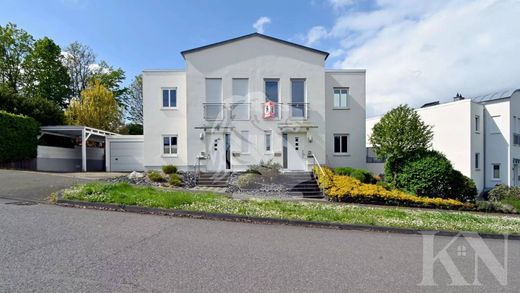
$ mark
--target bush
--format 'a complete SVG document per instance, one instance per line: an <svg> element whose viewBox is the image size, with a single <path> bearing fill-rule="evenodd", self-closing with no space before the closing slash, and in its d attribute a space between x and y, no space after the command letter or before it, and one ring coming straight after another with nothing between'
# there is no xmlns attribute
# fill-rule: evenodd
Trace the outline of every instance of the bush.
<svg viewBox="0 0 520 293"><path fill-rule="evenodd" d="M162 171L166 174L172 174L177 173L177 167L173 165L166 165L162 166Z"/></svg>
<svg viewBox="0 0 520 293"><path fill-rule="evenodd" d="M474 181L457 170L453 170L452 173L451 182L449 183L450 189L448 196L450 198L456 199L462 201L474 201L476 196L478 192Z"/></svg>
<svg viewBox="0 0 520 293"><path fill-rule="evenodd" d="M318 182L319 187L325 192L330 189L333 185L333 180L334 174L330 168L323 166L321 170L317 166L313 166L313 171L314 175ZM323 170L323 173L320 171Z"/></svg>
<svg viewBox="0 0 520 293"><path fill-rule="evenodd" d="M39 124L32 118L21 115L17 115L1 111L0 112L0 162L8 162L17 161L35 158L37 154L37 136L39 133Z"/></svg>
<svg viewBox="0 0 520 293"><path fill-rule="evenodd" d="M465 209L472 208L472 205L463 203L457 200L452 199L434 198L422 197L397 190L388 190L381 186L372 184L365 184L354 178L347 176L341 176L337 175L333 177L333 186L326 191L327 196L335 200L342 201L349 201L365 203L380 203L394 205L399 205L425 207Z"/></svg>
<svg viewBox="0 0 520 293"><path fill-rule="evenodd" d="M355 169L351 167L338 167L334 169L334 173L338 175L346 176L350 176L351 174Z"/></svg>
<svg viewBox="0 0 520 293"><path fill-rule="evenodd" d="M164 182L164 177L159 172L155 171L149 171L147 175L149 179L153 182Z"/></svg>
<svg viewBox="0 0 520 293"><path fill-rule="evenodd" d="M257 180L258 180L260 175L252 173L245 173L247 174L240 175L238 179L237 180L236 185L241 189L248 189L256 187L258 185Z"/></svg>
<svg viewBox="0 0 520 293"><path fill-rule="evenodd" d="M504 204L500 202L496 201L477 201L475 206L477 211L486 212L490 212L511 213L517 213L517 210L512 206L508 204Z"/></svg>
<svg viewBox="0 0 520 293"><path fill-rule="evenodd" d="M181 178L176 174L171 174L169 177L169 181L168 181L170 185L177 186L182 186L183 184L183 182Z"/></svg>
<svg viewBox="0 0 520 293"><path fill-rule="evenodd" d="M280 174L280 170L282 167L279 163L273 162L273 159L270 160L266 162L262 160L261 160L258 165L251 165L247 171L246 172L246 173L250 173L259 174L265 176L274 176Z"/></svg>
<svg viewBox="0 0 520 293"><path fill-rule="evenodd" d="M510 186L500 184L495 187L489 191L488 196L488 200L498 202L507 198L515 198L520 199L520 187L508 187Z"/></svg>

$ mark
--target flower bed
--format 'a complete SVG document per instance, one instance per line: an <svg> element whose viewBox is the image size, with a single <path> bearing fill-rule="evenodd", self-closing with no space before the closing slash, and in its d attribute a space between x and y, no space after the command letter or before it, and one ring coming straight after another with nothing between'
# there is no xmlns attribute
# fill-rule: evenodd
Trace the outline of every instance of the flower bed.
<svg viewBox="0 0 520 293"><path fill-rule="evenodd" d="M397 190L387 190L382 186L362 183L358 180L348 176L335 175L329 168L323 167L323 173L317 169L314 170L320 186L324 192L331 200L338 201L356 202L365 203L373 203L393 205L398 205L422 207L447 208L448 209L473 209L473 205L461 202L457 200L449 199L422 197Z"/></svg>

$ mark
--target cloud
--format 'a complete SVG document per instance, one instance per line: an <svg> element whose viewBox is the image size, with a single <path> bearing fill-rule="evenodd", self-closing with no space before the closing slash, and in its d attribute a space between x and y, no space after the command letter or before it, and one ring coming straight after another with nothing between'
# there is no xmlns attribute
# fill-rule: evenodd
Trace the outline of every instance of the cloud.
<svg viewBox="0 0 520 293"><path fill-rule="evenodd" d="M271 23L271 19L269 17L263 16L262 15L253 25L253 26L258 33L264 33L264 26L267 24Z"/></svg>
<svg viewBox="0 0 520 293"><path fill-rule="evenodd" d="M352 0L329 0L329 3L336 9L343 8L343 7L352 5L354 1Z"/></svg>
<svg viewBox="0 0 520 293"><path fill-rule="evenodd" d="M308 32L306 38L306 45L309 46L313 44L323 38L327 36L328 34L327 30L322 26L314 26L316 27L312 27Z"/></svg>
<svg viewBox="0 0 520 293"><path fill-rule="evenodd" d="M337 55L343 57L333 66L343 68L367 68L367 116L381 114L399 104L406 103L416 107L428 102L437 100L446 101L459 92L469 97L506 88L520 88L520 59L518 55L520 40L520 22L516 20L520 12L520 1L514 0L441 1L389 0L378 0L374 8L363 11L345 10L339 14L327 37L337 43Z"/></svg>

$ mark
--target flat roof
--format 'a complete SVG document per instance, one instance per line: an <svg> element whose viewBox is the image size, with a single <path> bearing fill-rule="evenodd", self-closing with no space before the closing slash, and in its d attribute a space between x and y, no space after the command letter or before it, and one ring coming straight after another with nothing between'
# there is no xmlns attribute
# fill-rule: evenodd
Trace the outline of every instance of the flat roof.
<svg viewBox="0 0 520 293"><path fill-rule="evenodd" d="M43 134L55 135L69 137L80 137L84 131L88 134L100 137L113 136L118 136L119 134L107 131L85 126L63 125L55 125L53 126L44 126L40 127L40 133Z"/></svg>
<svg viewBox="0 0 520 293"><path fill-rule="evenodd" d="M214 47L223 45L241 40L250 38L254 37L258 37L277 42L287 45L306 50L316 53L320 54L325 55L325 61L330 54L327 52L312 48L291 42L280 39L266 35L255 32L250 34L245 35L230 39L195 48L182 51L181 54L185 59L185 54L191 53L207 49Z"/></svg>

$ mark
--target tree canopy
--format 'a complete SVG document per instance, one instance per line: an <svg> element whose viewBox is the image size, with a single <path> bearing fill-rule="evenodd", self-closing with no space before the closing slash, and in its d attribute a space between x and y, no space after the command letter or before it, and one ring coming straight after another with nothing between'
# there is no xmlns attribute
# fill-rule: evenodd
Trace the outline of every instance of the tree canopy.
<svg viewBox="0 0 520 293"><path fill-rule="evenodd" d="M121 125L121 117L118 105L113 93L109 90L99 81L99 80L95 80L90 83L88 87L81 92L80 98L74 98L65 112L66 121L70 124L75 125L82 125L110 131L117 131Z"/></svg>

